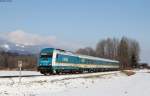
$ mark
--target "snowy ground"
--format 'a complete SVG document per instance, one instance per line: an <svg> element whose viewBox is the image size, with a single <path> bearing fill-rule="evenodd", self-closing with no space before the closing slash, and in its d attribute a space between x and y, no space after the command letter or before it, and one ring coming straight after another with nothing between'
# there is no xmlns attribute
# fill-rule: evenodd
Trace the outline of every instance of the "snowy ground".
<svg viewBox="0 0 150 96"><path fill-rule="evenodd" d="M19 71L0 71L0 77L3 76L19 76ZM43 75L39 73L41 72L31 71L22 71L21 73L23 76L28 75Z"/></svg>
<svg viewBox="0 0 150 96"><path fill-rule="evenodd" d="M150 96L150 70L135 70L136 74L130 76L126 76L126 75L120 72L113 72L97 73L78 75L59 75L49 76L31 77L23 77L21 83L18 82L19 78L0 78L0 96ZM39 75L39 73L37 72L24 72L29 74L33 74L32 73ZM3 74L10 75L2 71L0 71L0 74ZM19 72L14 72L15 75ZM6 71L9 73L11 72Z"/></svg>

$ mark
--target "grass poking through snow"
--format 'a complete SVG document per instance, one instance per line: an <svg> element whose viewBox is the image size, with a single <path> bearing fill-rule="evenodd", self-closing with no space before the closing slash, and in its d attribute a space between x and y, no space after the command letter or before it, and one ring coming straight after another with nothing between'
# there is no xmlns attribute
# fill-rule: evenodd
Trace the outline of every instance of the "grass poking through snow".
<svg viewBox="0 0 150 96"><path fill-rule="evenodd" d="M128 76L134 75L136 73L134 71L130 70L122 70L124 71L120 71Z"/></svg>

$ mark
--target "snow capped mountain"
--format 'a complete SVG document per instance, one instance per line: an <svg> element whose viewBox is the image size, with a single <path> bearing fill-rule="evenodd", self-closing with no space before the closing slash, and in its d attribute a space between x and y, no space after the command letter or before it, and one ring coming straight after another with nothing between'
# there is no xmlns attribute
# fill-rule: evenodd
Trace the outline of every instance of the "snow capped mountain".
<svg viewBox="0 0 150 96"><path fill-rule="evenodd" d="M16 44L17 47L21 47L24 48L25 46L26 45Z"/></svg>
<svg viewBox="0 0 150 96"><path fill-rule="evenodd" d="M47 47L52 47L48 45L30 45L16 44L3 39L0 39L0 50L2 50L8 52L16 53L23 54L35 54L39 53L41 49Z"/></svg>
<svg viewBox="0 0 150 96"><path fill-rule="evenodd" d="M7 44L3 44L5 45L1 45L1 47L7 50L10 50L10 46Z"/></svg>

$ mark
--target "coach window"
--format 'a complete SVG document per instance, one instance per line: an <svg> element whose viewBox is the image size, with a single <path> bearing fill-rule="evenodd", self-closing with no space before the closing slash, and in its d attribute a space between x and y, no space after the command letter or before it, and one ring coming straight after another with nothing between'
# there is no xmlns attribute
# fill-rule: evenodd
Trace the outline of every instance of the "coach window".
<svg viewBox="0 0 150 96"><path fill-rule="evenodd" d="M82 58L81 61L81 63L84 63L85 61L86 60Z"/></svg>
<svg viewBox="0 0 150 96"><path fill-rule="evenodd" d="M63 60L64 62L68 62L68 58L66 57L64 57Z"/></svg>
<svg viewBox="0 0 150 96"><path fill-rule="evenodd" d="M90 62L89 58L88 60L87 58L87 64L91 63Z"/></svg>
<svg viewBox="0 0 150 96"><path fill-rule="evenodd" d="M59 54L57 54L56 57L57 62L62 62L62 56Z"/></svg>

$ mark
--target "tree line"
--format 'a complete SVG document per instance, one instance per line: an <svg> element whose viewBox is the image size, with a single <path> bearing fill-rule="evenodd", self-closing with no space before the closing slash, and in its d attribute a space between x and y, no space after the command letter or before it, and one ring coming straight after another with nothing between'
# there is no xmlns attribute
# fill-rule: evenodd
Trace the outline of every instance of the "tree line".
<svg viewBox="0 0 150 96"><path fill-rule="evenodd" d="M127 69L134 68L138 67L138 62L140 58L139 59L140 52L140 48L139 44L136 40L127 38L126 37L122 37L120 41L120 39L113 38L109 38L102 40L101 40L97 43L96 48L89 47L83 48L78 49L76 52L77 53L85 55L96 56L96 57L112 59L113 60L118 60L120 63L120 68L123 69Z"/></svg>
<svg viewBox="0 0 150 96"><path fill-rule="evenodd" d="M32 54L28 55L24 55L16 53L6 52L1 50L0 53L0 69L6 70L6 69L10 70L14 69L15 71L18 67L18 61L22 61L23 63L22 69L29 70L36 70L37 58L37 56Z"/></svg>

